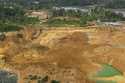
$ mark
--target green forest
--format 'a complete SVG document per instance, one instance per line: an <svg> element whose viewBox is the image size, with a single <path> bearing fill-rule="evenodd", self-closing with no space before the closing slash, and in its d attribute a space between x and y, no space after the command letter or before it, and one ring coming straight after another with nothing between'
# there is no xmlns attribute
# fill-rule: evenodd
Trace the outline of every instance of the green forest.
<svg viewBox="0 0 125 83"><path fill-rule="evenodd" d="M18 30L23 26L29 24L33 24L39 21L39 19L38 18L30 17L26 16L25 13L26 15L26 10L17 6L1 6L0 4L0 30L3 31L9 31Z"/></svg>

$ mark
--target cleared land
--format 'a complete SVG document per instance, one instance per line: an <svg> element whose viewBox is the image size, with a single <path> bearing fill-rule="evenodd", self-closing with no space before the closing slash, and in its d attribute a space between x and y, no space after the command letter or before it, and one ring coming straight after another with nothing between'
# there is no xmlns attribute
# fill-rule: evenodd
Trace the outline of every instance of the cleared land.
<svg viewBox="0 0 125 83"><path fill-rule="evenodd" d="M61 27L63 28L57 29L40 29L26 28L17 32L10 32L6 33L6 37L3 42L2 40L0 43L0 52L1 62L0 66L5 69L16 73L20 76L19 83L23 83L27 80L25 78L29 75L41 75L45 76L45 75L49 76L49 82L47 83L50 83L50 80L57 80L61 81L61 83L95 83L91 81L90 81L88 77L88 75L101 69L101 65L99 65L104 63L108 64L111 64L116 68L122 72L125 72L125 55L124 57L125 51L125 35L124 30L119 31L121 30L100 29L100 27L82 29L76 28L78 29L71 28L73 29ZM30 83L34 82L33 83L37 81L38 80L35 80Z"/></svg>

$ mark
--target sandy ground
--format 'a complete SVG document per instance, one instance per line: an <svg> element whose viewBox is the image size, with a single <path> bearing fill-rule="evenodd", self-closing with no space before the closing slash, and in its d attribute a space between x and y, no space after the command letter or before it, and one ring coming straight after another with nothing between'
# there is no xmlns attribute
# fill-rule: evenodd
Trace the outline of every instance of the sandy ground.
<svg viewBox="0 0 125 83"><path fill-rule="evenodd" d="M24 83L25 79L24 78L28 76L30 74L44 75L48 75L50 80L54 79L59 80L63 83L95 83L89 80L88 81L87 75L100 69L102 67L98 64L104 63L111 64L122 72L125 72L125 42L125 34L123 31L119 31L115 30L114 31L110 30L97 29L93 28L85 29L58 29L42 30L39 35L36 36L38 37L34 37L34 34L38 34L36 33L40 31L39 30L35 30L31 28L28 28L30 29L19 31L21 32L13 33L14 32L5 34L7 35L7 36L5 40L0 42L0 47L1 61L5 62L1 63L1 67L4 67L17 73L18 72L20 78L19 83Z"/></svg>

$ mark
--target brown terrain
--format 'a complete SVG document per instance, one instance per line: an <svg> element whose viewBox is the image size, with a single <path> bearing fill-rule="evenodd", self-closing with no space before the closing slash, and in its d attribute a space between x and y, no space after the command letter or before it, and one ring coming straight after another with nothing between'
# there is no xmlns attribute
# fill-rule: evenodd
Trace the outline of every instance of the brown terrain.
<svg viewBox="0 0 125 83"><path fill-rule="evenodd" d="M0 67L3 69L14 72L14 73L18 74L19 82L20 83L25 83L26 79L25 78L29 75L41 75L45 76L45 75L49 76L49 80L58 80L62 83L95 83L89 80L88 79L88 75L100 69L101 68L100 64L102 63L106 63L111 64L122 72L125 72L125 34L124 29L120 30L112 29L103 29L99 27L94 28L89 27L91 28L86 28L82 29L78 28L74 29L67 28L53 29L40 29L26 28L17 32L9 32L5 34L6 38L2 41L0 43L0 62L1 60ZM35 80L30 83L37 83L36 80Z"/></svg>

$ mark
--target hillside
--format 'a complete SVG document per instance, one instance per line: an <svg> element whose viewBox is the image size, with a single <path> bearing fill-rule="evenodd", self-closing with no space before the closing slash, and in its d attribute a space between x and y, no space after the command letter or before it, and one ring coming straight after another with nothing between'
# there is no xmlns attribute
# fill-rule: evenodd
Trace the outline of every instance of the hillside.
<svg viewBox="0 0 125 83"><path fill-rule="evenodd" d="M30 75L44 76L48 76L49 77L49 81L48 83L52 80L58 80L62 83L67 83L65 82L74 83L93 83L92 80L88 80L88 75L98 70L100 70L101 66L102 65L99 65L104 63L113 65L116 68L122 72L125 72L124 62L125 60L124 55L125 51L124 47L125 41L124 37L125 35L123 29L122 31L109 29L107 30L103 29L99 29L99 27L87 29L68 29L61 27L63 28L57 29L37 29L27 28L18 32L10 32L6 33L6 37L3 42L2 40L0 43L0 48L1 60L2 64L1 62L0 67L8 71L14 72L19 75L20 78L19 83L24 83L24 80L26 83L26 78ZM37 78L30 82L37 81Z"/></svg>

